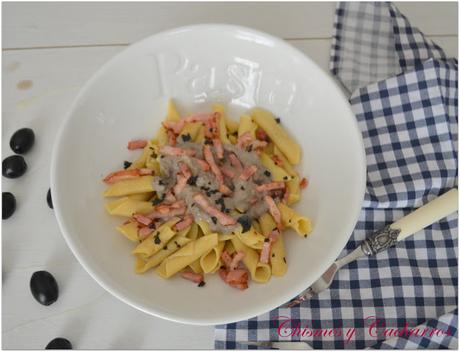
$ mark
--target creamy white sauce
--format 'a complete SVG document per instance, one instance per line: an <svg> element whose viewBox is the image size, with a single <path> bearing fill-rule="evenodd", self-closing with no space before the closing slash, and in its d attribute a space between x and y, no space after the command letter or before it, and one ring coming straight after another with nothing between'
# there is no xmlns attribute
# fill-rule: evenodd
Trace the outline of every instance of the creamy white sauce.
<svg viewBox="0 0 460 352"><path fill-rule="evenodd" d="M178 142L177 147L196 150L196 157L180 156L169 156L161 155L159 160L161 175L154 177L153 187L160 198L176 184L176 176L179 171L179 162L186 163L197 182L192 185L188 184L175 198L185 200L189 213L193 215L195 221L203 220L209 224L212 231L223 233L229 233L239 225L223 226L204 211L193 201L193 196L198 193L203 194L212 206L232 217L236 220L243 215L247 215L251 218L257 218L269 210L263 199L267 192L259 192L255 190L258 185L271 182L271 178L255 152L249 152L230 144L224 144L224 159L219 160L215 153L215 148L211 146L214 155L214 159L220 167L225 166L235 172L235 176L231 179L224 176L224 183L233 191L231 195L225 196L218 191L219 183L211 170L204 172L194 158L203 159L202 149L203 145L198 143L184 142ZM257 167L256 173L246 181L240 179L236 169L231 164L228 157L229 153L234 153L244 166L253 165Z"/></svg>

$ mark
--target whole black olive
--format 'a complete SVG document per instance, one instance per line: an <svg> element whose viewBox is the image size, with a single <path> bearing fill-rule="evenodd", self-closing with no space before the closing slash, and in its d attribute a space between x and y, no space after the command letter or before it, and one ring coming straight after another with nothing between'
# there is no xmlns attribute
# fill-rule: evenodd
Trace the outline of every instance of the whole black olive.
<svg viewBox="0 0 460 352"><path fill-rule="evenodd" d="M46 198L48 206L52 209L53 209L53 205L51 193L51 192L50 188L47 193L47 197Z"/></svg>
<svg viewBox="0 0 460 352"><path fill-rule="evenodd" d="M27 152L31 149L34 144L35 140L35 136L33 130L29 128L23 128L16 131L12 136L10 140L10 146L13 151L18 154L23 154Z"/></svg>
<svg viewBox="0 0 460 352"><path fill-rule="evenodd" d="M2 219L7 219L15 212L16 206L16 201L15 197L12 193L8 192L2 192Z"/></svg>
<svg viewBox="0 0 460 352"><path fill-rule="evenodd" d="M49 342L45 349L72 349L72 345L70 341L64 338L58 337Z"/></svg>
<svg viewBox="0 0 460 352"><path fill-rule="evenodd" d="M8 178L16 178L21 176L25 173L27 169L27 165L23 157L19 155L13 155L6 158L2 161L2 175Z"/></svg>
<svg viewBox="0 0 460 352"><path fill-rule="evenodd" d="M57 300L58 296L58 286L56 281L52 274L46 271L36 271L32 276L30 282L30 287L32 294L37 301L43 305L47 306L53 303Z"/></svg>

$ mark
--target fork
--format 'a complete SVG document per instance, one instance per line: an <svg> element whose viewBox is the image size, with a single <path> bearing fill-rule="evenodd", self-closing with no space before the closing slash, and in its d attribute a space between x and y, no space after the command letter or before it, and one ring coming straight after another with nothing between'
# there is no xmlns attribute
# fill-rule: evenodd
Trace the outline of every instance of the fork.
<svg viewBox="0 0 460 352"><path fill-rule="evenodd" d="M412 212L401 219L375 232L361 243L357 248L347 255L333 263L324 273L321 277L294 299L287 303L284 307L292 307L312 297L329 288L338 270L342 267L362 257L374 255L393 246L400 241L458 210L458 190L454 188Z"/></svg>

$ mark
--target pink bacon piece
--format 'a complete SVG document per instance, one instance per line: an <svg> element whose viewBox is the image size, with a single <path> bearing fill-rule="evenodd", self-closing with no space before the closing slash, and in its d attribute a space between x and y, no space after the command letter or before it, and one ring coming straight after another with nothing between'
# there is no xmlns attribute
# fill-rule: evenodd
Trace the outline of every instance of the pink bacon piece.
<svg viewBox="0 0 460 352"><path fill-rule="evenodd" d="M243 290L248 288L248 279L249 277L247 271L243 269L238 269L227 272L225 279L225 282L229 284L230 286Z"/></svg>
<svg viewBox="0 0 460 352"><path fill-rule="evenodd" d="M138 231L138 236L139 240L142 240L148 237L154 230L154 229L147 226L143 227L141 227Z"/></svg>
<svg viewBox="0 0 460 352"><path fill-rule="evenodd" d="M188 166L183 162L179 162L179 167L181 172L187 179L192 176L192 174Z"/></svg>
<svg viewBox="0 0 460 352"><path fill-rule="evenodd" d="M254 175L257 170L257 167L254 165L249 165L245 166L241 174L240 175L240 179L245 181L249 179L252 175Z"/></svg>
<svg viewBox="0 0 460 352"><path fill-rule="evenodd" d="M190 281L200 284L204 279L203 275L188 271L187 272L183 272L181 273L181 277Z"/></svg>
<svg viewBox="0 0 460 352"><path fill-rule="evenodd" d="M284 193L283 196L282 201L287 204L289 199L290 193L289 188L286 188Z"/></svg>
<svg viewBox="0 0 460 352"><path fill-rule="evenodd" d="M273 182L265 184L260 185L256 187L256 191L259 192L270 191L280 189L284 189L285 187L285 186L284 182L280 181L275 181L277 182Z"/></svg>
<svg viewBox="0 0 460 352"><path fill-rule="evenodd" d="M140 214L134 214L133 217L137 222L143 225L148 226L152 223L152 219L144 215Z"/></svg>
<svg viewBox="0 0 460 352"><path fill-rule="evenodd" d="M236 169L238 173L242 173L243 169L243 167L240 161L237 156L233 153L229 154L229 157L231 165Z"/></svg>
<svg viewBox="0 0 460 352"><path fill-rule="evenodd" d="M153 175L154 173L154 171L150 169L146 168L141 168L140 170L139 168L139 173L141 176L146 175Z"/></svg>
<svg viewBox="0 0 460 352"><path fill-rule="evenodd" d="M143 148L148 144L148 141L146 140L133 140L129 142L127 148L130 150L142 149Z"/></svg>
<svg viewBox="0 0 460 352"><path fill-rule="evenodd" d="M232 190L224 184L223 183L219 186L219 190L222 194L226 195L230 195L232 192Z"/></svg>
<svg viewBox="0 0 460 352"><path fill-rule="evenodd" d="M245 252L241 251L239 251L235 253L232 260L231 261L230 265L228 266L230 270L235 270L238 266L240 262L241 261L243 260L245 256Z"/></svg>
<svg viewBox="0 0 460 352"><path fill-rule="evenodd" d="M168 144L171 146L175 146L177 141L177 137L175 133L171 130L167 130Z"/></svg>
<svg viewBox="0 0 460 352"><path fill-rule="evenodd" d="M187 183L188 177L186 177L182 174L177 174L177 182L175 186L173 188L174 193L176 196L180 194L185 187Z"/></svg>
<svg viewBox="0 0 460 352"><path fill-rule="evenodd" d="M268 264L268 263L270 256L272 242L270 240L266 240L263 244L263 246L260 255L259 261L264 264Z"/></svg>
<svg viewBox="0 0 460 352"><path fill-rule="evenodd" d="M248 145L253 141L253 138L250 132L245 132L245 133L238 137L237 144L235 145L240 148L244 148Z"/></svg>
<svg viewBox="0 0 460 352"><path fill-rule="evenodd" d="M217 179L220 184L223 184L224 178L223 180L223 175L221 171L215 161L211 150L209 146L210 145L204 145L203 148L203 154L206 161L209 165L211 169L211 170L215 175Z"/></svg>
<svg viewBox="0 0 460 352"><path fill-rule="evenodd" d="M260 149L265 148L268 144L267 142L263 141L256 140L252 142L251 141L250 145L252 149L257 150L255 149Z"/></svg>
<svg viewBox="0 0 460 352"><path fill-rule="evenodd" d="M307 178L303 177L299 184L299 185L301 189L306 189L304 188L308 187L309 182Z"/></svg>
<svg viewBox="0 0 460 352"><path fill-rule="evenodd" d="M209 164L205 161L201 159L195 158L193 158L194 161L198 163L198 164L201 168L202 170L206 172L210 170L210 168Z"/></svg>
<svg viewBox="0 0 460 352"><path fill-rule="evenodd" d="M194 194L193 198L198 205L206 212L210 215L216 217L220 224L224 226L232 225L236 224L236 220L222 212L210 205L209 201L201 194L199 193L195 195Z"/></svg>
<svg viewBox="0 0 460 352"><path fill-rule="evenodd" d="M170 189L165 195L164 200L165 202L170 203L176 202L176 198Z"/></svg>
<svg viewBox="0 0 460 352"><path fill-rule="evenodd" d="M185 123L185 121L184 120L180 120L176 122L172 121L166 121L162 123L164 127L168 130L172 130L175 134L180 134L180 133L184 127Z"/></svg>
<svg viewBox="0 0 460 352"><path fill-rule="evenodd" d="M177 223L173 226L173 229L176 231L180 231L193 224L194 218L190 215L188 215L181 221Z"/></svg>
<svg viewBox="0 0 460 352"><path fill-rule="evenodd" d="M131 169L129 170L122 170L111 173L104 178L103 181L108 184L112 184L119 181L123 180L130 179L138 178L140 175L139 169Z"/></svg>
<svg viewBox="0 0 460 352"><path fill-rule="evenodd" d="M223 166L222 168L221 166L221 170L224 175L230 178L234 178L236 174L235 173L233 170L227 167Z"/></svg>
<svg viewBox="0 0 460 352"><path fill-rule="evenodd" d="M159 151L159 153L164 155L171 156L193 156L196 154L195 150L191 149L183 148L168 146L162 146Z"/></svg>
<svg viewBox="0 0 460 352"><path fill-rule="evenodd" d="M221 115L220 114L219 112L215 112L213 113L202 113L196 114L189 116L184 119L185 122L192 122L190 123L199 122L207 122L212 119L217 117Z"/></svg>
<svg viewBox="0 0 460 352"><path fill-rule="evenodd" d="M281 221L281 214L273 198L267 195L264 198L265 201L268 206L270 214L271 214L275 221L275 222L280 230L282 228Z"/></svg>
<svg viewBox="0 0 460 352"><path fill-rule="evenodd" d="M224 155L224 151L222 143L220 139L218 138L214 138L213 140L213 144L216 150L216 152L218 159L223 159Z"/></svg>
<svg viewBox="0 0 460 352"><path fill-rule="evenodd" d="M226 268L230 268L232 261L233 260L231 255L225 250L224 250L221 255L221 259L223 262Z"/></svg>

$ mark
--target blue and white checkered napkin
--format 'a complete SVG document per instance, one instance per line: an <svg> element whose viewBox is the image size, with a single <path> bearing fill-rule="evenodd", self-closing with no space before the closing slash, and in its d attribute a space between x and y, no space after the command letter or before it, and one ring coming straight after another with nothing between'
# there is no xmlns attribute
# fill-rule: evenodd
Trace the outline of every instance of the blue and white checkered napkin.
<svg viewBox="0 0 460 352"><path fill-rule="evenodd" d="M350 101L363 135L367 158L367 192L359 220L349 242L341 255L345 255L355 248L367 235L399 218L451 188L457 185L457 90L458 72L456 59L447 59L442 50L409 23L392 3L362 3L338 3L331 57L331 71L350 93ZM373 257L360 259L340 270L330 289L294 308L280 308L249 320L215 327L215 348L247 348L241 341L304 341L314 348L457 348L457 239L458 233L457 214L453 214L394 247ZM305 336L288 336L299 323L301 328L308 328ZM322 332L321 336L312 336L308 331ZM342 334L354 332L349 341Z"/></svg>

